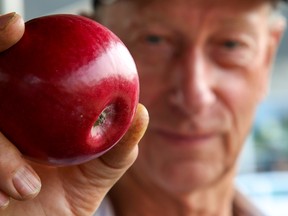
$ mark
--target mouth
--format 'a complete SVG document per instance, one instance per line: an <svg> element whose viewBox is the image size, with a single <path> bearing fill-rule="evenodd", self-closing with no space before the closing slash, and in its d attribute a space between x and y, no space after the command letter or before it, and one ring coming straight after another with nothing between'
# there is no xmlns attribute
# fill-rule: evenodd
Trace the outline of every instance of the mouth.
<svg viewBox="0 0 288 216"><path fill-rule="evenodd" d="M216 138L217 134L214 132L192 132L188 134L186 132L185 134L178 132L174 132L166 130L157 129L157 130L153 131L155 132L157 136L159 136L163 139L167 140L170 143L172 143L176 145L182 144L191 145L201 145L210 142L214 139Z"/></svg>

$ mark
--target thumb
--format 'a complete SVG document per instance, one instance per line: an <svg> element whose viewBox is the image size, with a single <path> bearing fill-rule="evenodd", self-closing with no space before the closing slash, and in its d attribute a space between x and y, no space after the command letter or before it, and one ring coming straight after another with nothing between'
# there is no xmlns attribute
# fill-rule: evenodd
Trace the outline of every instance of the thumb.
<svg viewBox="0 0 288 216"><path fill-rule="evenodd" d="M142 104L138 104L134 119L130 128L121 140L109 151L101 157L101 160L108 166L112 168L117 169L132 165L137 156L138 150L138 143L143 136L147 128L149 120L148 110Z"/></svg>
<svg viewBox="0 0 288 216"><path fill-rule="evenodd" d="M103 179L114 182L118 180L124 173L134 162L138 154L138 143L143 136L147 128L149 120L148 112L142 104L138 104L138 106L131 126L122 139L111 149L106 153L99 158L93 161L91 161L83 165L85 167L86 173L90 173L90 178L96 181L100 180L99 179L99 175ZM103 184L106 181L102 181ZM94 168L97 167L97 169Z"/></svg>
<svg viewBox="0 0 288 216"><path fill-rule="evenodd" d="M20 40L24 33L24 21L21 16L17 14L14 12L3 15L0 15L0 52L1 52L7 49L12 46Z"/></svg>

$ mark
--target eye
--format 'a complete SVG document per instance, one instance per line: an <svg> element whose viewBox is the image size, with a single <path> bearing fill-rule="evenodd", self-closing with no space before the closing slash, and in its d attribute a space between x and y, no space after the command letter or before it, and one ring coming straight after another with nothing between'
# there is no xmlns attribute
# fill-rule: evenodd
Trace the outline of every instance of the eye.
<svg viewBox="0 0 288 216"><path fill-rule="evenodd" d="M162 42L163 42L163 38L161 36L155 35L147 35L145 38L146 42L150 43L151 44L158 44Z"/></svg>
<svg viewBox="0 0 288 216"><path fill-rule="evenodd" d="M230 49L234 49L241 46L241 43L235 40L227 40L222 43L222 44L225 48Z"/></svg>
<svg viewBox="0 0 288 216"><path fill-rule="evenodd" d="M166 33L159 33L154 31L154 32L148 31L150 32L141 32L141 36L139 33L139 37L135 37L135 40L132 41L133 44L130 45L130 48L135 58L139 59L138 62L140 62L140 61L146 65L152 65L155 67L157 66L162 67L166 65L171 62L171 59L174 55L176 48L175 49L175 44L173 42L173 37Z"/></svg>
<svg viewBox="0 0 288 216"><path fill-rule="evenodd" d="M226 68L231 67L236 67L240 66L247 65L252 61L254 52L255 52L254 44L249 41L253 41L252 40L241 37L236 35L237 36L226 37L220 38L216 40L212 43L211 50L211 58L219 65Z"/></svg>

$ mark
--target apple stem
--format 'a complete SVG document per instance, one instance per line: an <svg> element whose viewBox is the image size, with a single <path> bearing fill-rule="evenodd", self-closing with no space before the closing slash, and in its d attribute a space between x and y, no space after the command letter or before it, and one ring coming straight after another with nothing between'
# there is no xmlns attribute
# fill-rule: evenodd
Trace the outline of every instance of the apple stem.
<svg viewBox="0 0 288 216"><path fill-rule="evenodd" d="M103 124L106 118L106 114L107 115L105 111L105 109L99 116L97 120L94 125L94 126L98 126Z"/></svg>

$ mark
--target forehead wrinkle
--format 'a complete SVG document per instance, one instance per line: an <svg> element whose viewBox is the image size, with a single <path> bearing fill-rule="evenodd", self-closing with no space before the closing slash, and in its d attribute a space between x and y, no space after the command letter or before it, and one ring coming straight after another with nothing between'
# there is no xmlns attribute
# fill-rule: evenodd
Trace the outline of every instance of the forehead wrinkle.
<svg viewBox="0 0 288 216"><path fill-rule="evenodd" d="M148 27L152 24L157 26L157 24L159 25L177 29L181 29L181 25L178 24L181 23L187 27L187 22L191 22L191 29L195 29L195 26L198 30L202 26L206 19L208 15L207 11L199 10L193 10L193 13L191 13L191 9L185 5L181 4L180 5L178 1L172 8L170 4L169 5L157 4L163 0L146 1L141 4L137 4L133 1L126 1L126 2L134 5L134 11L131 11L130 16L129 25L127 21L125 26L131 28L136 27ZM136 2L143 2L140 0L136 0Z"/></svg>
<svg viewBox="0 0 288 216"><path fill-rule="evenodd" d="M132 38L136 30L152 27L163 27L177 34L181 39L183 35L189 36L194 42L197 35L206 34L221 27L229 30L238 29L246 29L252 32L256 31L255 27L255 23L262 15L268 11L269 5L265 4L258 4L252 3L248 4L246 0L244 2L237 0L241 7L231 6L230 1L236 1L234 0L216 0L217 4L215 2L210 5L205 4L200 0L165 0L165 4L158 4L164 1L164 0L121 0L109 6L109 8L115 8L112 10L113 18L109 18L110 22L109 26L120 34L119 36L125 39ZM220 1L225 2L220 8L218 4ZM121 22L115 22L115 20L119 20ZM130 32L128 36L126 32ZM263 0L257 0L259 1L263 2Z"/></svg>
<svg viewBox="0 0 288 216"><path fill-rule="evenodd" d="M200 0L145 0L121 0L117 3L123 2L121 3L128 4L133 7L134 11L129 11L130 15L136 15L134 18L136 22L141 20L141 22L146 21L151 21L165 23L172 23L175 21L186 23L189 21L193 22L196 27L203 23L210 18L210 23L216 18L223 17L223 22L228 22L227 20L230 19L232 23L233 20L241 18L241 12L243 16L244 15L254 10L259 10L259 2L267 2L264 0L254 0L251 4L251 0L241 0L241 2L238 0L208 0L204 1ZM230 2L238 2L237 8ZM269 4L265 4L265 8L269 8ZM239 14L239 17L235 16L235 12ZM230 9L238 8L235 11ZM158 4L162 2L165 2L165 4ZM218 4L222 2L221 6ZM225 21L225 17L228 19Z"/></svg>

